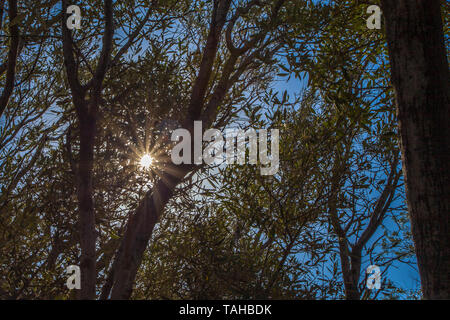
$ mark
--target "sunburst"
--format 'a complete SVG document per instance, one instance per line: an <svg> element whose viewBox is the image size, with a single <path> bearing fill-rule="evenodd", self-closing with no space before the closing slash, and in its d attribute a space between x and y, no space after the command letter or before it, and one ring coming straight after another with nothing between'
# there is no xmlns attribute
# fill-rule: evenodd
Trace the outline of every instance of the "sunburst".
<svg viewBox="0 0 450 320"><path fill-rule="evenodd" d="M149 169L152 165L154 160L152 156L149 154L145 154L141 157L140 164L144 169Z"/></svg>

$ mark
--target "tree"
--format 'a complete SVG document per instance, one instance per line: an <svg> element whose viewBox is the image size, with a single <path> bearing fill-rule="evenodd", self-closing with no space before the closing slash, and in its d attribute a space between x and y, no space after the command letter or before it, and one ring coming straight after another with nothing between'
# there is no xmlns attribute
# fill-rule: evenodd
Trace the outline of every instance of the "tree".
<svg viewBox="0 0 450 320"><path fill-rule="evenodd" d="M392 212L403 213L397 207L398 184L399 174L395 159L397 152L393 92L387 80L388 70L386 49L383 34L374 32L365 26L367 5L352 1L336 1L324 6L328 15L322 18L322 32L316 36L317 42L310 50L314 53L303 56L295 55L289 60L292 67L290 71L301 76L301 72L307 72L309 84L318 91L329 113L329 119L323 126L331 126L330 133L336 147L329 150L329 158L332 162L326 168L325 176L331 175L327 208L331 231L335 238L340 255L342 274L344 281L346 299L370 298L370 291L366 290L365 282L361 281L362 267L361 261L368 260L386 268L383 273L387 271L388 261L399 261L403 257L411 255L406 237L401 238L406 250L399 250L394 235L401 231L400 227L395 230L389 230L385 225L392 225L392 219L396 219ZM383 231L384 242L394 245L389 249L377 244L383 237L374 236ZM390 290L388 281L383 286L384 295ZM392 251L400 251L397 257L391 256Z"/></svg>
<svg viewBox="0 0 450 320"><path fill-rule="evenodd" d="M386 135L393 127L393 117L383 124L384 113L376 113L371 119L380 123L380 131L367 134L363 126L356 122L349 128L351 110L341 109L340 117L334 117L338 110L326 105L309 93L298 104L283 102L278 112L259 117L261 110L259 105L248 112L248 122L261 127L279 127L282 131L280 146L280 171L273 177L261 178L257 166L239 166L212 168L196 175L204 183L190 182L194 187L177 191L177 201L171 201L155 233L138 275L134 298L161 299L207 299L240 298L311 299L322 298L373 299L379 296L394 297L403 290L389 279L389 267L394 262L402 262L412 255L407 237L401 234L407 226L397 225L394 221L405 220L399 183L398 151L395 147L395 135ZM366 289L365 266L375 264L382 268L383 281L381 290L371 291ZM347 134L335 136L345 126Z"/></svg>
<svg viewBox="0 0 450 320"><path fill-rule="evenodd" d="M351 224L346 234L349 245L365 230L379 193L386 187L390 199L396 179L388 179L395 150L391 93L386 83L384 59L379 57L383 36L367 30L361 7L352 1L329 2L281 0L255 0L99 1L82 5L82 29L67 30L65 8L70 2L28 0L19 3L21 49L17 57L15 84L6 109L0 117L0 298L57 298L112 299L139 298L290 298L305 299L345 297L348 269L339 263L339 240L329 220L333 205L339 225ZM280 172L272 178L263 178L255 167L208 168L203 165L172 165L170 158L170 128L183 127L191 131L194 120L202 121L204 130L210 127L221 129L235 125L283 129ZM382 241L377 236L386 225L376 218L374 237L364 237L360 270L368 260L388 266L402 248L395 231L387 230ZM311 95L291 101L287 91L279 92L273 88L280 78L297 76L301 79L307 71ZM82 292L65 290L65 266L81 262ZM393 203L387 201L375 217L395 220ZM143 155L149 153L155 160L147 170L138 164ZM2 57L10 52L10 41L0 48ZM361 278L353 277L353 288L362 284ZM390 294L395 291L390 287L381 293ZM360 291L362 298L375 298ZM0 79L5 84L5 72Z"/></svg>
<svg viewBox="0 0 450 320"><path fill-rule="evenodd" d="M444 40L441 11L441 0L398 0L381 0L386 26L386 34L390 56L392 80L396 96L403 165L408 205L424 297L428 299L450 299L450 240L448 236L450 229L450 172L448 168L450 161L450 85L449 68Z"/></svg>
<svg viewBox="0 0 450 320"><path fill-rule="evenodd" d="M202 51L198 70L191 85L192 90L185 110L187 119L181 125L193 133L193 121L201 120L204 128L210 127L218 118L221 112L226 113L231 106L227 104L224 110L224 103L229 96L230 90L246 76L249 84L256 80L257 68L268 68L273 64L272 57L280 49L279 42L285 26L280 22L280 16L284 13L285 1L281 0L271 4L263 2L253 1L236 6L231 12L231 0L214 1L210 13L210 23L204 45L198 48ZM195 165L186 164L177 166L167 163L164 171L160 174L160 178L153 187L144 197L135 211L130 216L124 236L112 266L111 275L113 279L110 288L105 287L104 296L109 296L110 289L112 299L122 299L130 297L134 280L145 250L154 228L167 203L172 197L177 186L187 174L200 168ZM242 31L247 37L239 43L232 36L234 27L239 27L245 30L246 26L255 32ZM267 16L266 20L256 21L254 16L256 12ZM222 61L218 70L215 65L218 61ZM245 17L242 25L237 21ZM211 83L210 79L218 79ZM229 14L231 18L227 20ZM225 42L220 41L225 38Z"/></svg>
<svg viewBox="0 0 450 320"><path fill-rule="evenodd" d="M279 16L291 14L285 6L289 1L278 1L274 3L254 1L239 3L231 8L231 1L221 0L202 7L193 12L203 21L210 20L209 31L194 22L187 28L197 28L200 35L206 31L204 43L198 43L199 60L193 62L199 69L190 71L190 96L182 111L186 116L181 126L193 130L193 121L202 120L205 128L211 126L221 113L226 113L227 109L222 109L225 101L230 98L230 90L245 78L250 83L258 78L256 70L270 71L270 67L273 63L272 57L281 47L279 43L283 33L288 27ZM80 145L77 172L78 197L80 217L80 223L82 286L82 298L93 298L95 293L96 271L95 265L96 243L93 178L95 135L99 128L97 122L101 112L100 105L103 99L103 87L107 74L134 43L153 11L153 7L149 8L147 14L122 48L118 49L116 57L110 57L113 49L113 24L114 7L112 2L107 0L104 4L104 14L105 26L101 49L94 69L87 63L83 53L88 47L80 49L75 45L70 32L62 24L64 61L73 102L77 113L79 141ZM134 213L130 214L125 233L111 269L108 283L103 289L103 295L107 297L111 294L112 299L127 298L131 295L132 287L143 254L153 230L167 202L171 199L176 187L183 179L185 175L199 168L194 165L183 165L177 166L167 163L155 184L143 198ZM244 38L237 40L233 38L234 28L241 28ZM258 22L258 15L267 15L267 19ZM189 3L187 7L196 7L199 3L195 2ZM81 83L80 78L86 78L90 72L91 75ZM63 10L67 5L63 1ZM160 7L154 2L155 8ZM211 83L214 75L216 80ZM166 7L170 10L170 4Z"/></svg>

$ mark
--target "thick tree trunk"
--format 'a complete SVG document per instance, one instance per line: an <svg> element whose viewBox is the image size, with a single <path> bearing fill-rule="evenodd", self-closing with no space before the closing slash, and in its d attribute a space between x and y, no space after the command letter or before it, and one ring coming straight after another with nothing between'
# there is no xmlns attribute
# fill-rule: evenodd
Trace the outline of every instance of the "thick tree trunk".
<svg viewBox="0 0 450 320"><path fill-rule="evenodd" d="M143 255L153 231L154 227L158 220L167 202L172 198L175 188L181 181L185 174L193 168L190 165L178 166L179 171L176 176L165 173L158 182L151 192L148 193L128 221L127 228L119 249L116 255L112 268L112 283L107 285L103 290L102 295L102 299L107 299L112 288L111 299L129 299L131 295L135 278L139 267L141 263Z"/></svg>
<svg viewBox="0 0 450 320"><path fill-rule="evenodd" d="M360 277L361 257L361 253L359 253L359 256L352 253L348 248L347 239L339 240L339 249L342 273L342 276L344 281L345 299L348 300L361 300L361 293L358 288L359 279Z"/></svg>
<svg viewBox="0 0 450 320"><path fill-rule="evenodd" d="M423 294L426 299L450 299L449 260L450 170L450 141L449 68L445 49L439 0L382 0L391 65L392 80L396 93L402 153L403 169L406 184L406 193L422 286Z"/></svg>
<svg viewBox="0 0 450 320"><path fill-rule="evenodd" d="M19 52L19 31L18 22L9 27L11 39L9 45L8 58L7 62L4 66L6 73L5 85L2 93L0 96L0 117L6 109L12 92L13 92L16 72L17 57ZM17 8L17 0L10 0L8 12L9 12L9 20L10 22L17 18L18 13ZM3 67L3 63L0 63L1 67Z"/></svg>
<svg viewBox="0 0 450 320"><path fill-rule="evenodd" d="M347 282L345 287L346 295L346 300L361 300L361 293L358 287L360 277L361 261L361 252L350 252L350 258L351 264L347 274L343 274L344 276L344 281Z"/></svg>
<svg viewBox="0 0 450 320"><path fill-rule="evenodd" d="M78 186L79 222L81 254L80 264L81 278L81 286L80 299L95 299L96 269L96 257L95 248L96 242L95 221L93 197L92 174L94 159L94 149L96 121L94 117L85 116L80 121L80 148L78 174Z"/></svg>

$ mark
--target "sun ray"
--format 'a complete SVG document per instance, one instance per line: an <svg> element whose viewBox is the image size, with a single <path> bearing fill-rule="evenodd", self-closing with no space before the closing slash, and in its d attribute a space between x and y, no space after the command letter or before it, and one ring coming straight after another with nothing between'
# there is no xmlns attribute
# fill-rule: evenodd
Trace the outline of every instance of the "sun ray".
<svg viewBox="0 0 450 320"><path fill-rule="evenodd" d="M154 160L150 154L145 154L141 157L140 164L144 169L149 169L152 165Z"/></svg>

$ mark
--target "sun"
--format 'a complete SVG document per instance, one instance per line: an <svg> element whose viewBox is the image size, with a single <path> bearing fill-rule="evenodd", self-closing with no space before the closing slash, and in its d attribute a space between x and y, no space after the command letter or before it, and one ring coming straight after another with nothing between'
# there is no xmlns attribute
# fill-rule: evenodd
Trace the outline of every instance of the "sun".
<svg viewBox="0 0 450 320"><path fill-rule="evenodd" d="M146 155L143 155L140 161L140 165L144 168L147 169L151 166L153 162L153 158L148 154L144 154Z"/></svg>

